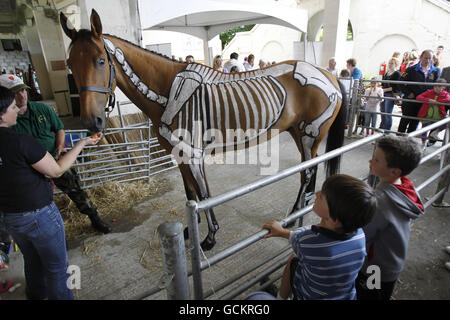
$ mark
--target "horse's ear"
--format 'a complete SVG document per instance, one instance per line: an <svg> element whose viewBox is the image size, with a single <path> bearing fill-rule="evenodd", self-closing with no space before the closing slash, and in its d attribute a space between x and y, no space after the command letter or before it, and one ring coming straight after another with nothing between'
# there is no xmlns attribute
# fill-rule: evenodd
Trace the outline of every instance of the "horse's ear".
<svg viewBox="0 0 450 320"><path fill-rule="evenodd" d="M77 32L77 31L70 21L64 14L62 11L60 14L60 23L65 33L69 38L73 40Z"/></svg>
<svg viewBox="0 0 450 320"><path fill-rule="evenodd" d="M91 31L94 36L95 37L99 39L101 38L102 34L102 24L99 16L97 12L93 9L92 10L90 18L91 26Z"/></svg>

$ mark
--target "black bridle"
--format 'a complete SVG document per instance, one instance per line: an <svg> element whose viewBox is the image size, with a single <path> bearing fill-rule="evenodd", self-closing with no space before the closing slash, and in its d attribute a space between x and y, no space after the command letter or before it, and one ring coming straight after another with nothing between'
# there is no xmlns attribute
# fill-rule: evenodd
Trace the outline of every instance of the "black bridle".
<svg viewBox="0 0 450 320"><path fill-rule="evenodd" d="M79 94L80 94L85 91L88 91L101 93L109 95L108 102L107 106L105 106L105 112L109 112L108 113L112 111L115 105L115 94L113 88L114 80L116 76L115 69L111 54L108 50L105 44L105 51L107 52L109 65L110 67L110 75L109 86L110 87L106 88L91 86L85 86L80 88L79 90Z"/></svg>

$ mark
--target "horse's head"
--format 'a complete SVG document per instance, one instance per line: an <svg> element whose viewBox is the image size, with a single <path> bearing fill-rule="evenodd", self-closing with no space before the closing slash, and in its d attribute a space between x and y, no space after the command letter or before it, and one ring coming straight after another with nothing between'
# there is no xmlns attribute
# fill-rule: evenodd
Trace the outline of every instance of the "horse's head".
<svg viewBox="0 0 450 320"><path fill-rule="evenodd" d="M102 33L102 26L100 18L96 11L92 10L90 19L91 25L91 30L83 30L77 31L72 25L65 15L61 12L60 19L61 25L65 33L72 41L70 48L69 58L66 63L71 70L80 94L80 113L82 122L85 128L93 132L99 132L104 130L106 125L105 112L105 106L114 106L114 91L116 83L115 78L114 63L109 53L105 48Z"/></svg>

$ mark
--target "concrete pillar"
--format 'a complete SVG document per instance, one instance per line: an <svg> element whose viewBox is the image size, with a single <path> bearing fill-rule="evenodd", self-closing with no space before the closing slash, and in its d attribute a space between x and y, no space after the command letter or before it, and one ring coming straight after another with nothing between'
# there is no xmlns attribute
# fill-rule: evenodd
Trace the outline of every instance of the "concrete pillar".
<svg viewBox="0 0 450 320"><path fill-rule="evenodd" d="M53 99L53 93L44 56L41 48L38 31L35 26L30 28L25 28L25 36L29 53L34 67L36 72L40 90L43 100L48 100Z"/></svg>
<svg viewBox="0 0 450 320"><path fill-rule="evenodd" d="M346 46L347 30L351 0L327 0L325 5L324 18L323 44L321 65L327 68L329 58L335 57L338 64L345 64L345 62L349 57L344 56L346 53L345 48Z"/></svg>
<svg viewBox="0 0 450 320"><path fill-rule="evenodd" d="M163 267L164 275L160 282L160 286L165 287L168 300L189 300L189 282L187 272L185 245L183 233L183 225L178 222L166 222L158 226L158 231L160 244L163 260Z"/></svg>
<svg viewBox="0 0 450 320"><path fill-rule="evenodd" d="M208 40L204 39L203 40L204 61L204 64L208 66L212 67L212 60L210 58L210 49Z"/></svg>
<svg viewBox="0 0 450 320"><path fill-rule="evenodd" d="M45 62L52 91L53 98L55 101L58 111L59 116L71 115L71 110L68 87L67 74L65 66L66 55L62 31L58 21L58 24L53 19L46 16L44 10L36 9L34 11L34 16L41 49Z"/></svg>

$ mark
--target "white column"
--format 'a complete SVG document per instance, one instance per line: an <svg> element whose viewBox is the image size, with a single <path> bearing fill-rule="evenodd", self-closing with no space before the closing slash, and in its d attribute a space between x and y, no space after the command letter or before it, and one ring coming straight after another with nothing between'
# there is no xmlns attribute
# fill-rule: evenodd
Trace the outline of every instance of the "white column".
<svg viewBox="0 0 450 320"><path fill-rule="evenodd" d="M347 30L351 0L327 0L325 5L324 18L323 46L322 53L322 66L327 67L329 58L335 57L339 68L345 66L345 61L351 57L346 57L346 46Z"/></svg>
<svg viewBox="0 0 450 320"><path fill-rule="evenodd" d="M63 39L63 33L59 23L55 23L55 21L45 16L44 10L34 10L34 15L36 26L41 48L48 74L52 91L53 99L54 99L60 116L63 116L71 114L71 108L69 98L67 75L65 64L66 54Z"/></svg>
<svg viewBox="0 0 450 320"><path fill-rule="evenodd" d="M210 56L209 44L208 40L204 39L203 40L204 61L204 64L208 66L212 67L212 62Z"/></svg>
<svg viewBox="0 0 450 320"><path fill-rule="evenodd" d="M40 90L43 100L49 100L54 98L52 87L51 85L44 55L42 50L38 32L37 27L31 27L24 30L27 43L33 66L36 72Z"/></svg>

